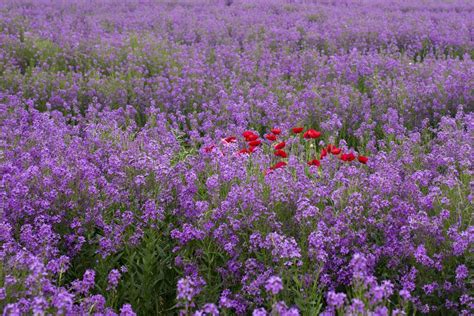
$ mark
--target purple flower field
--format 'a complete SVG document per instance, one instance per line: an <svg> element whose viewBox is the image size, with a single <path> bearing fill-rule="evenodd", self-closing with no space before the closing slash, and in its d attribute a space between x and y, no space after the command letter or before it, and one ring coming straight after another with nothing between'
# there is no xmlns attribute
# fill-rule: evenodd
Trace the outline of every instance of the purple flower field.
<svg viewBox="0 0 474 316"><path fill-rule="evenodd" d="M111 0L0 0L0 309L4 315L251 315L255 316L370 315L474 315L474 2L467 0L313 0L197 0L193 1Z"/></svg>

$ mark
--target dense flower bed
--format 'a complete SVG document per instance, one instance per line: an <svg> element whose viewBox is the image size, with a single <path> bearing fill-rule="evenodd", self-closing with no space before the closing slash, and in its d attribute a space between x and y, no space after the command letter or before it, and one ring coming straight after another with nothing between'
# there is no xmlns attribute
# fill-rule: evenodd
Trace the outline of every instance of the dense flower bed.
<svg viewBox="0 0 474 316"><path fill-rule="evenodd" d="M474 251L473 201L474 120L473 3L461 0L416 3L403 1L223 1L155 2L135 1L5 1L0 2L0 307L5 315L35 314L94 315L309 315L470 314L474 309L473 285Z"/></svg>

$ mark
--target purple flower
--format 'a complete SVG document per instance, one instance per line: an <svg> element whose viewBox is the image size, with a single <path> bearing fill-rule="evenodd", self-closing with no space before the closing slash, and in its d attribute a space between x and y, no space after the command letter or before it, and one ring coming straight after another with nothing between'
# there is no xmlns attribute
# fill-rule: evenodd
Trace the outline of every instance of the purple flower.
<svg viewBox="0 0 474 316"><path fill-rule="evenodd" d="M409 291L404 289L400 290L399 293L400 297L404 300L409 300L411 297L411 295Z"/></svg>
<svg viewBox="0 0 474 316"><path fill-rule="evenodd" d="M192 240L200 240L204 238L205 234L202 230L196 228L189 224L184 224L183 227L182 231L175 229L171 231L171 237L178 240L180 244L185 244L191 241Z"/></svg>
<svg viewBox="0 0 474 316"><path fill-rule="evenodd" d="M300 314L297 308L295 307L290 307L289 309L285 303L286 302L280 301L273 305L273 311L275 311L277 315L286 316L299 316Z"/></svg>
<svg viewBox="0 0 474 316"><path fill-rule="evenodd" d="M254 310L253 309L252 316L267 316L268 314L264 308L258 308Z"/></svg>
<svg viewBox="0 0 474 316"><path fill-rule="evenodd" d="M119 282L121 275L120 271L116 270L118 269L114 269L110 271L108 277L108 285L107 289L109 290L114 289L116 288Z"/></svg>
<svg viewBox="0 0 474 316"><path fill-rule="evenodd" d="M291 237L286 237L275 232L266 236L265 243L266 248L272 249L272 255L275 261L277 261L280 259L298 259L301 257L300 250L295 239ZM286 261L285 264L290 265L292 261Z"/></svg>
<svg viewBox="0 0 474 316"><path fill-rule="evenodd" d="M467 278L469 274L469 271L465 264L461 264L463 265L459 265L456 269L456 279L459 283L460 282Z"/></svg>
<svg viewBox="0 0 474 316"><path fill-rule="evenodd" d="M83 279L82 281L77 280L73 282L73 287L78 293L87 294L95 285L95 271L93 270L88 269L84 274Z"/></svg>
<svg viewBox="0 0 474 316"><path fill-rule="evenodd" d="M385 316L389 315L389 311L387 307L385 306L379 306L377 307L376 307L373 313L374 316Z"/></svg>
<svg viewBox="0 0 474 316"><path fill-rule="evenodd" d="M343 293L336 293L332 291L329 291L326 299L328 305L337 308L339 308L343 306L345 301L346 295Z"/></svg>
<svg viewBox="0 0 474 316"><path fill-rule="evenodd" d="M203 279L199 277L195 277L187 276L187 277L179 279L177 285L177 293L178 291L177 298L179 300L184 300L188 302L191 302L195 296L201 292L202 288L206 283Z"/></svg>
<svg viewBox="0 0 474 316"><path fill-rule="evenodd" d="M424 285L423 288L424 292L428 295L432 294L436 289L437 289L438 285L436 282L432 282L434 283Z"/></svg>
<svg viewBox="0 0 474 316"><path fill-rule="evenodd" d="M355 298L353 300L352 298L351 304L348 309L349 313L357 315L358 314L363 314L365 310L365 306L364 302L359 299Z"/></svg>
<svg viewBox="0 0 474 316"><path fill-rule="evenodd" d="M367 260L364 255L357 253L355 254L354 254L351 260L350 265L353 271L353 276L355 279L359 279L363 280L368 274L367 269Z"/></svg>
<svg viewBox="0 0 474 316"><path fill-rule="evenodd" d="M207 303L209 304L205 304L202 309L199 310L194 313L193 316L204 316L206 315L217 316L219 315L219 311L216 305L212 303Z"/></svg>
<svg viewBox="0 0 474 316"><path fill-rule="evenodd" d="M418 262L426 266L432 266L433 264L433 260L428 256L424 245L422 244L418 246L414 254L415 257L417 261Z"/></svg>
<svg viewBox="0 0 474 316"><path fill-rule="evenodd" d="M214 175L210 177L209 177L206 182L206 185L209 190L213 190L217 188L219 185L219 179L218 175Z"/></svg>
<svg viewBox="0 0 474 316"><path fill-rule="evenodd" d="M283 284L281 278L277 276L271 276L266 282L265 287L266 291L272 293L273 295L277 295L283 288Z"/></svg>
<svg viewBox="0 0 474 316"><path fill-rule="evenodd" d="M133 310L130 304L125 304L121 307L120 312L120 316L135 316L136 314Z"/></svg>

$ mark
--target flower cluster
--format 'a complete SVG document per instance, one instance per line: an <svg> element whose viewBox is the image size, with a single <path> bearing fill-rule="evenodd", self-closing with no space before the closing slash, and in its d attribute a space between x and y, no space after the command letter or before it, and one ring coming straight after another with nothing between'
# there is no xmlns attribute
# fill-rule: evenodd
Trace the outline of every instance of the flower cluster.
<svg viewBox="0 0 474 316"><path fill-rule="evenodd" d="M269 167L269 171L275 170L287 166L287 159L292 154L297 156L312 157L318 156L319 158L310 158L307 163L310 166L321 167L321 161L329 154L337 157L344 162L350 162L356 159L363 164L367 164L369 157L362 155L355 155L353 151L343 152L341 149L331 143L322 148L318 154L315 150L320 148L321 142L311 143L310 147L304 146L305 150L301 152L298 147L298 139L297 135L301 135L305 142L313 140L317 140L321 138L322 133L314 129L307 129L305 132L303 127L293 127L288 136L284 139L281 128L272 128L270 133L264 135L266 141L261 139L258 133L250 130L244 131L242 135L245 141L246 146L237 152L239 154L251 154L255 152L260 148L265 152L273 151L273 155L281 159ZM238 143L238 138L235 136L229 136L221 140L225 144ZM211 152L216 146L214 145L205 146L205 152Z"/></svg>

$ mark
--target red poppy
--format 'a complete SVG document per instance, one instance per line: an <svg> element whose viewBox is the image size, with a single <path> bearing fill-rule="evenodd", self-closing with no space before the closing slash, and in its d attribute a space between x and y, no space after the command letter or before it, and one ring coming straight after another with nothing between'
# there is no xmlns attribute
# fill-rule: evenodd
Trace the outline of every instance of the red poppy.
<svg viewBox="0 0 474 316"><path fill-rule="evenodd" d="M267 140L272 141L276 141L277 138L275 134L266 134L265 137Z"/></svg>
<svg viewBox="0 0 474 316"><path fill-rule="evenodd" d="M249 146L251 146L255 147L260 145L261 144L261 140L255 140L251 141L247 144L249 144Z"/></svg>
<svg viewBox="0 0 474 316"><path fill-rule="evenodd" d="M250 146L249 149L250 154L251 153L255 152L255 151L257 147L255 146Z"/></svg>
<svg viewBox="0 0 474 316"><path fill-rule="evenodd" d="M366 164L368 161L368 157L360 155L358 157L359 162L363 164Z"/></svg>
<svg viewBox="0 0 474 316"><path fill-rule="evenodd" d="M276 150L274 153L275 156L278 156L283 158L287 158L288 156L286 152L282 150Z"/></svg>
<svg viewBox="0 0 474 316"><path fill-rule="evenodd" d="M242 134L243 137L247 139L248 137L255 134L254 132L247 130L248 131L244 131Z"/></svg>
<svg viewBox="0 0 474 316"><path fill-rule="evenodd" d="M349 162L354 160L355 159L355 155L352 153L348 153L350 154L345 154L341 155L341 160L345 161L349 161Z"/></svg>
<svg viewBox="0 0 474 316"><path fill-rule="evenodd" d="M246 148L242 149L237 153L242 154L248 154L251 152Z"/></svg>
<svg viewBox="0 0 474 316"><path fill-rule="evenodd" d="M283 141L273 147L277 150L282 149L285 147L286 143Z"/></svg>
<svg viewBox="0 0 474 316"><path fill-rule="evenodd" d="M251 135L246 138L246 141L254 141L258 139L259 137L258 135L254 134Z"/></svg>
<svg viewBox="0 0 474 316"><path fill-rule="evenodd" d="M292 132L296 134L297 134L302 132L304 128L302 127L294 127L293 129L292 127Z"/></svg>
<svg viewBox="0 0 474 316"><path fill-rule="evenodd" d="M326 147L327 152L331 152L331 151L333 147L333 145L332 144L328 144Z"/></svg>
<svg viewBox="0 0 474 316"><path fill-rule="evenodd" d="M331 154L336 155L340 154L342 150L340 149L342 148L336 148L338 147L331 146Z"/></svg>
<svg viewBox="0 0 474 316"><path fill-rule="evenodd" d="M310 129L306 131L303 136L306 139L315 139L320 137L321 136L321 132L317 131L313 129Z"/></svg>
<svg viewBox="0 0 474 316"><path fill-rule="evenodd" d="M273 134L278 135L281 133L281 129L277 128L272 128L271 131Z"/></svg>
<svg viewBox="0 0 474 316"><path fill-rule="evenodd" d="M231 143L236 142L236 137L234 136L230 136L226 138L225 137L225 141L228 143Z"/></svg>
<svg viewBox="0 0 474 316"><path fill-rule="evenodd" d="M320 161L316 159L314 159L308 162L309 167L310 166L315 166L319 167L320 165Z"/></svg>
<svg viewBox="0 0 474 316"><path fill-rule="evenodd" d="M287 163L283 161L281 161L277 163L271 167L269 168L272 170L273 170L284 167L288 164Z"/></svg>
<svg viewBox="0 0 474 316"><path fill-rule="evenodd" d="M327 157L327 153L326 149L323 148L320 155L320 159L323 159L326 155Z"/></svg>

